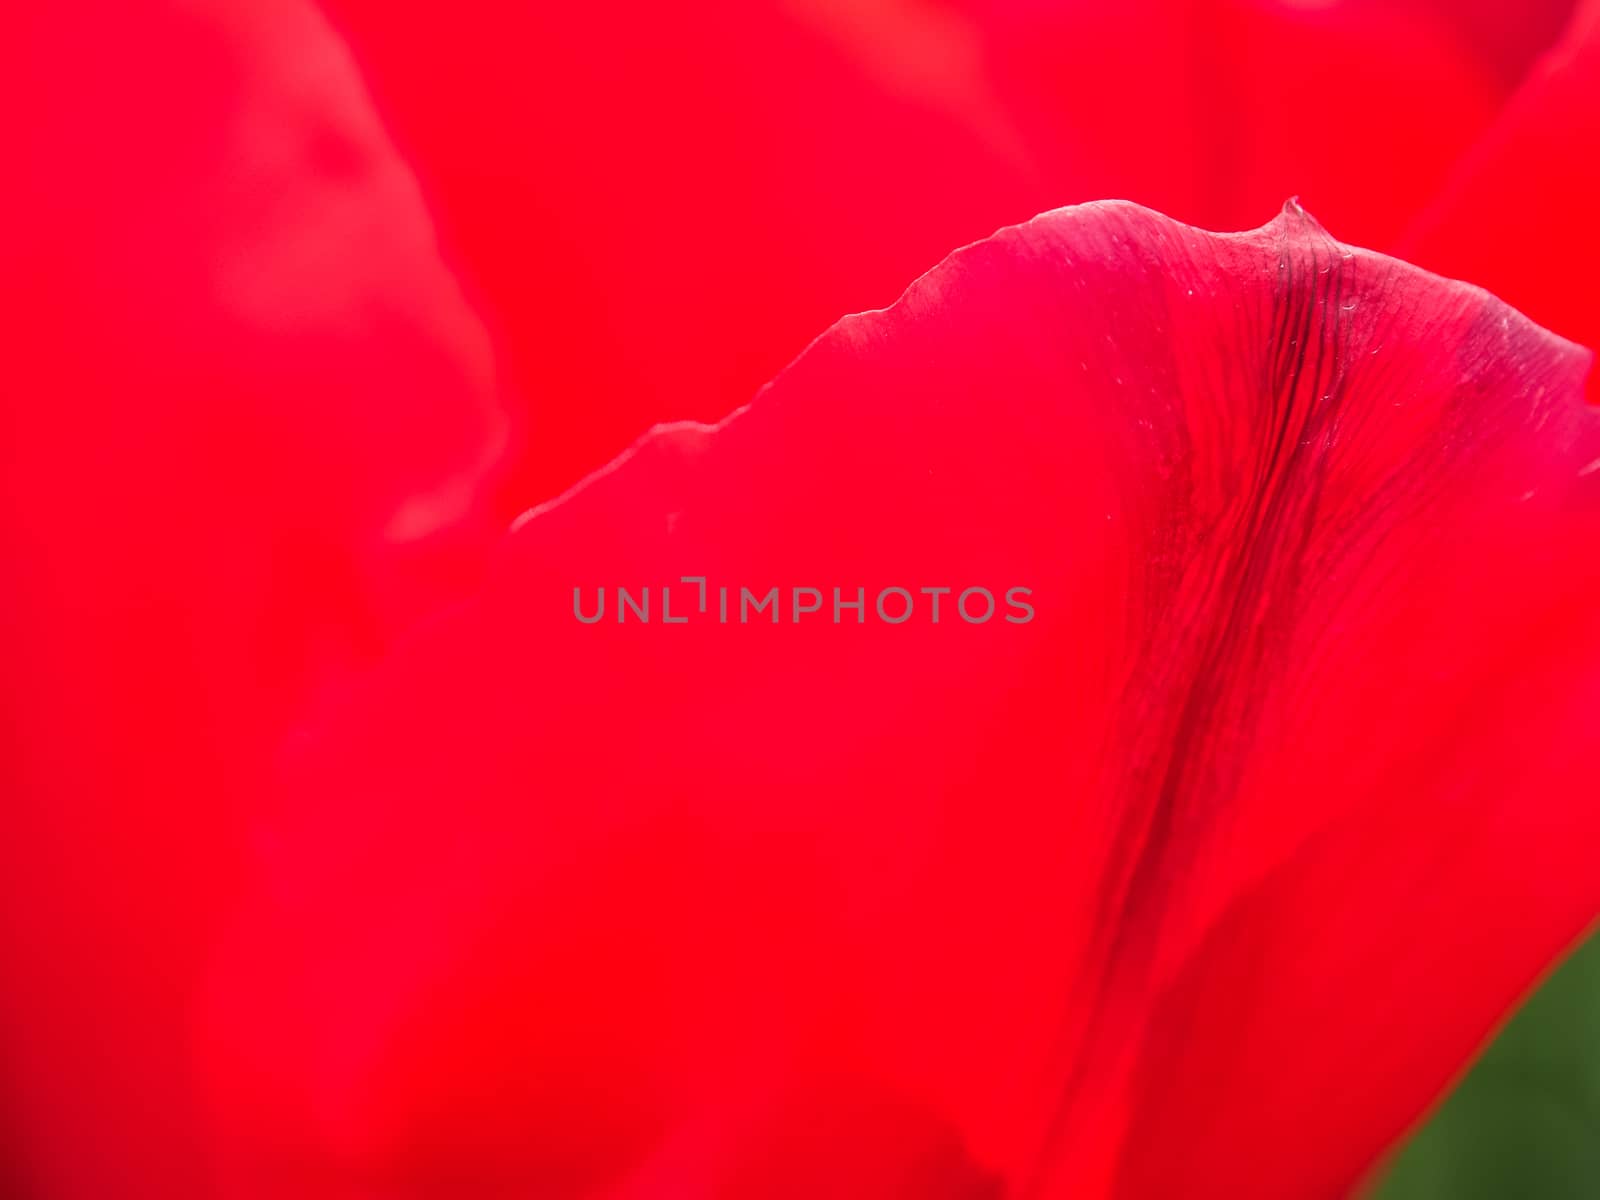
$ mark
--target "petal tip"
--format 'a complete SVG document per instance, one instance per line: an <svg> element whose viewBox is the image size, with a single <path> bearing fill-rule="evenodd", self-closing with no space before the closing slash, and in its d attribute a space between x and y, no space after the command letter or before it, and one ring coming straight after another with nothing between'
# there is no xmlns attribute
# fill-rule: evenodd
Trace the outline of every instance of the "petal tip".
<svg viewBox="0 0 1600 1200"><path fill-rule="evenodd" d="M1278 219L1291 227L1300 227L1313 231L1326 234L1326 229L1302 204L1299 195L1293 195L1285 201Z"/></svg>

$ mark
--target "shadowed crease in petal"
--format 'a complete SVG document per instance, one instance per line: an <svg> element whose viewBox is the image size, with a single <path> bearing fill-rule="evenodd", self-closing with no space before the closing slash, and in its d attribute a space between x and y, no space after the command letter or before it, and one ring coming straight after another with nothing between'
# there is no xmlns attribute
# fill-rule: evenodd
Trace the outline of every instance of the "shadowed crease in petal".
<svg viewBox="0 0 1600 1200"><path fill-rule="evenodd" d="M481 601L411 644L285 771L285 807L213 999L208 1062L238 1195L439 1197L531 1193L552 1197L1271 1197L1341 1195L1437 1094L1520 992L1598 911L1600 886L1586 862L1600 825L1582 722L1600 688L1600 633L1591 621L1600 433L1579 392L1588 357L1481 291L1336 242L1295 205L1256 232L1213 236L1126 203L1053 211L956 253L886 310L844 319L721 427L667 426L518 529ZM619 619L617 587L652 589L653 620ZM588 612L602 587L613 605L594 625L575 620L575 588ZM776 586L777 612L740 609Z"/></svg>

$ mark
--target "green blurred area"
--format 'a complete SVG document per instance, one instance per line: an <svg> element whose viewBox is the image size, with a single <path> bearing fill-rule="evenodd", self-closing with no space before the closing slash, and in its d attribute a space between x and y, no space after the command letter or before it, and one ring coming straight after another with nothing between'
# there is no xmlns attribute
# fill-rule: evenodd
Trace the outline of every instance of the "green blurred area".
<svg viewBox="0 0 1600 1200"><path fill-rule="evenodd" d="M1600 932L1594 933L1525 1004L1428 1124L1404 1147L1367 1200L1600 1200Z"/></svg>

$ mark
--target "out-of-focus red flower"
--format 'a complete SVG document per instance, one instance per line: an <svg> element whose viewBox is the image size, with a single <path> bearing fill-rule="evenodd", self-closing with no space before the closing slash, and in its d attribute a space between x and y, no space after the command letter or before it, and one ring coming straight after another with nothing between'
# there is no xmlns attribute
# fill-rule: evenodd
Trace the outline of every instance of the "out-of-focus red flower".
<svg viewBox="0 0 1600 1200"><path fill-rule="evenodd" d="M0 273L5 291L0 399L0 625L5 741L0 777L8 830L0 842L0 972L7 981L0 1034L7 1144L24 1162L28 1196L185 1196L206 1169L192 1132L187 1019L195 979L237 875L239 806L283 737L333 681L379 655L390 637L467 582L496 528L483 519L483 493L508 437L487 338L440 260L417 185L387 144L347 53L309 5L94 4L25 6L0 40Z"/></svg>
<svg viewBox="0 0 1600 1200"><path fill-rule="evenodd" d="M1423 1109L1521 990L1600 908L1585 722L1600 691L1600 634L1591 618L1600 516L1600 421L1581 401L1588 357L1479 291L1335 242L1297 208L1251 235L1211 236L1126 204L1052 213L957 254L885 312L845 319L724 427L670 426L519 529L483 598L409 647L293 767L259 898L217 996L214 1073L240 1197L1125 1197L1340 1196ZM779 613L740 616L741 591L777 586ZM620 614L616 587L653 593L651 622Z"/></svg>

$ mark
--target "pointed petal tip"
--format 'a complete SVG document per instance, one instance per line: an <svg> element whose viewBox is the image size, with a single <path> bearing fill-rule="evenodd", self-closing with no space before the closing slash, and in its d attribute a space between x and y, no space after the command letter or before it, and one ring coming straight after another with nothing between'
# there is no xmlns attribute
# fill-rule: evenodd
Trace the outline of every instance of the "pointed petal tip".
<svg viewBox="0 0 1600 1200"><path fill-rule="evenodd" d="M1302 229L1327 235L1327 229L1302 204L1299 195L1293 195L1286 200L1278 217L1273 223L1281 222L1288 227Z"/></svg>

